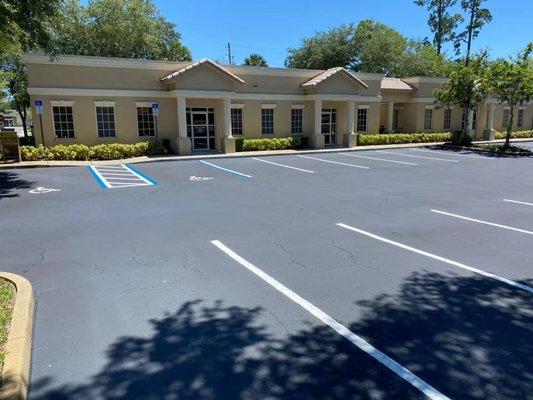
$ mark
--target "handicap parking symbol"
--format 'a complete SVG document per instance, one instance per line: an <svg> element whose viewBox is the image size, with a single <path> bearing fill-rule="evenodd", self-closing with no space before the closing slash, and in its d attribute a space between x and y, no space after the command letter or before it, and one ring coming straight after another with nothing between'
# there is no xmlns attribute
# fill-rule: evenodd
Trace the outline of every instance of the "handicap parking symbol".
<svg viewBox="0 0 533 400"><path fill-rule="evenodd" d="M37 187L37 188L30 190L29 189L29 193L34 194L42 194L46 193L55 192L61 191L61 189L48 188L44 187Z"/></svg>
<svg viewBox="0 0 533 400"><path fill-rule="evenodd" d="M190 176L189 180L194 181L203 181L212 180L215 178L211 177L204 177L194 176Z"/></svg>

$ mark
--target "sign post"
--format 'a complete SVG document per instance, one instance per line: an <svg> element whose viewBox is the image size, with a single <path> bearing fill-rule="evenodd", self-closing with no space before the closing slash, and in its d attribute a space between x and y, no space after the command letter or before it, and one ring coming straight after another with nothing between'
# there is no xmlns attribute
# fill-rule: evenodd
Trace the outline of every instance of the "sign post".
<svg viewBox="0 0 533 400"><path fill-rule="evenodd" d="M156 142L158 142L158 132L157 119L159 111L159 104L157 103L152 103L152 113L154 117L155 136Z"/></svg>
<svg viewBox="0 0 533 400"><path fill-rule="evenodd" d="M43 100L35 100L34 104L38 115L39 115L40 129L41 133L42 143L43 147L45 145L44 134L42 118L42 116L44 109L44 104Z"/></svg>

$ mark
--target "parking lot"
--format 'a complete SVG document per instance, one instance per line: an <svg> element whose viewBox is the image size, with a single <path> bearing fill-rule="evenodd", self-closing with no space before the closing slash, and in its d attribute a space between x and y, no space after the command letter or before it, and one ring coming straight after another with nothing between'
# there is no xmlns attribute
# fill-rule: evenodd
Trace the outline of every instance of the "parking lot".
<svg viewBox="0 0 533 400"><path fill-rule="evenodd" d="M533 158L503 157L428 147L421 148L160 162L110 167L49 168L0 171L0 265L5 270L25 276L33 285L37 301L32 368L32 399L422 399L533 399Z"/></svg>

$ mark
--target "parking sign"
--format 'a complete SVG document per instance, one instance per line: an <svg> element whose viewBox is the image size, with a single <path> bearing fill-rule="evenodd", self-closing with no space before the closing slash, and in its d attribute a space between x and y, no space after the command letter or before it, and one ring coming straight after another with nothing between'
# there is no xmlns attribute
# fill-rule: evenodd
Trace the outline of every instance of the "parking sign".
<svg viewBox="0 0 533 400"><path fill-rule="evenodd" d="M44 104L43 100L35 100L34 104L37 112L39 114L43 114Z"/></svg>
<svg viewBox="0 0 533 400"><path fill-rule="evenodd" d="M158 103L152 103L152 111L154 116L158 116L159 107Z"/></svg>

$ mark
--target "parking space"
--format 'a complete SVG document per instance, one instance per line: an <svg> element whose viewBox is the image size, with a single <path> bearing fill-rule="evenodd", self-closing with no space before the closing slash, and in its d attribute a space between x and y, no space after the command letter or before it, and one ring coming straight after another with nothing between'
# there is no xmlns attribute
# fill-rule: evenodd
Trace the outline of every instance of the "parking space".
<svg viewBox="0 0 533 400"><path fill-rule="evenodd" d="M33 283L37 298L36 331L32 371L32 398L163 398L171 393L177 398L286 399L330 398L484 399L525 398L532 392L533 310L532 236L533 232L533 160L526 158L500 158L428 147L424 148L211 159L94 168L93 175L117 190L101 190L86 169L10 170L10 183L0 185L0 230L12 232L0 242L0 252L5 269L25 276ZM27 190L37 186L61 187L61 191L31 196Z"/></svg>

